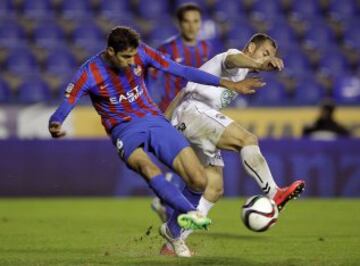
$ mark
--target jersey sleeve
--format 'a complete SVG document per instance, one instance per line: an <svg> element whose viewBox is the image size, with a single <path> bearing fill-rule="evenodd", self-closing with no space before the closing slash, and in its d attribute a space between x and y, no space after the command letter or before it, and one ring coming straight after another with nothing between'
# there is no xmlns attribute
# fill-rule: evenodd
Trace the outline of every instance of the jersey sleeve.
<svg viewBox="0 0 360 266"><path fill-rule="evenodd" d="M196 68L181 65L175 62L169 58L165 56L159 52L144 44L143 43L143 48L145 53L145 57L146 63L158 69L163 71L183 78L196 83L204 84L208 85L219 86L220 82L220 78L211 74L205 72Z"/></svg>
<svg viewBox="0 0 360 266"><path fill-rule="evenodd" d="M57 122L62 123L66 118L71 111L79 100L82 95L86 94L89 88L89 82L88 73L85 68L81 68L76 74L71 82L67 86L65 90L65 94L64 99L60 106L59 106L51 117L49 122Z"/></svg>

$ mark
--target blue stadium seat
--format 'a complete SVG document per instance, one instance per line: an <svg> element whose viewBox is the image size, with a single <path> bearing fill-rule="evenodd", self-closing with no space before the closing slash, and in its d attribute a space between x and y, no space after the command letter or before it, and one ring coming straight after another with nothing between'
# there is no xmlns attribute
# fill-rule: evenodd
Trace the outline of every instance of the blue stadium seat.
<svg viewBox="0 0 360 266"><path fill-rule="evenodd" d="M39 67L34 56L30 51L23 48L17 48L11 50L9 55L6 60L5 64L5 68L9 71L18 74L23 74L28 73L26 74L34 73L38 72L39 68Z"/></svg>
<svg viewBox="0 0 360 266"><path fill-rule="evenodd" d="M301 52L299 49L291 49L283 52L284 54L283 58L285 66L288 70L292 72L295 76L300 77L307 74L310 70L310 64L306 57Z"/></svg>
<svg viewBox="0 0 360 266"><path fill-rule="evenodd" d="M178 30L176 28L172 23L167 23L169 24L163 24L163 26L161 27L157 27L155 26L153 30L149 35L149 44L154 47L158 47L161 44L166 40L171 37L177 34L178 34Z"/></svg>
<svg viewBox="0 0 360 266"><path fill-rule="evenodd" d="M43 21L39 21L38 26L33 31L33 36L35 44L40 47L47 48L57 46L61 44L65 45L65 35L61 27L58 25L52 20L41 20Z"/></svg>
<svg viewBox="0 0 360 266"><path fill-rule="evenodd" d="M129 5L129 1L125 0L102 0L100 4L100 14L110 19L121 16L130 16L132 12L131 11Z"/></svg>
<svg viewBox="0 0 360 266"><path fill-rule="evenodd" d="M193 1L185 0L175 0L175 6L176 8L181 5L187 3L191 2L194 3L198 4L201 8L205 8L207 5L207 1L205 0L191 0ZM215 0L218 1L222 1L220 0ZM205 9L204 11L206 12Z"/></svg>
<svg viewBox="0 0 360 266"><path fill-rule="evenodd" d="M37 19L41 17L46 17L53 16L54 14L54 9L52 8L51 1L49 0L25 0L23 4L23 12L26 17L31 18Z"/></svg>
<svg viewBox="0 0 360 266"><path fill-rule="evenodd" d="M334 96L336 100L337 103L342 104L360 104L360 78L356 76L348 75L342 77L341 78L340 76L335 85L334 92Z"/></svg>
<svg viewBox="0 0 360 266"><path fill-rule="evenodd" d="M214 9L215 11L216 18L222 21L230 21L234 19L236 19L240 17L244 17L245 15L244 11L243 6L240 1L236 0L232 0L222 1L218 0L220 1L216 1Z"/></svg>
<svg viewBox="0 0 360 266"><path fill-rule="evenodd" d="M321 70L324 70L332 74L330 75L336 77L338 76L342 76L346 75L347 72L349 72L349 66L345 58L338 49L329 49L328 50L324 50L322 51L322 55L320 61L320 66L319 66Z"/></svg>
<svg viewBox="0 0 360 266"><path fill-rule="evenodd" d="M10 89L8 85L4 80L0 79L0 103L6 103L10 102L11 98L11 93Z"/></svg>
<svg viewBox="0 0 360 266"><path fill-rule="evenodd" d="M95 53L105 48L106 44L105 39L105 37L101 30L93 23L90 22L85 24L81 24L77 26L73 33L73 41L75 45L84 49L88 52L91 53Z"/></svg>
<svg viewBox="0 0 360 266"><path fill-rule="evenodd" d="M340 1L336 0L331 0L330 3L329 8L329 12L332 16L342 20L356 16L357 11L357 6L355 1L353 0L344 0Z"/></svg>
<svg viewBox="0 0 360 266"><path fill-rule="evenodd" d="M323 88L319 85L317 84L312 75L307 75L302 78L298 79L297 80L296 93L295 91L294 103L298 105L313 105L318 104L323 97L324 96L324 92Z"/></svg>
<svg viewBox="0 0 360 266"><path fill-rule="evenodd" d="M142 18L148 19L152 19L156 20L157 18L167 14L169 13L169 2L166 0L154 0L150 1L146 0L139 0L138 10L139 14Z"/></svg>
<svg viewBox="0 0 360 266"><path fill-rule="evenodd" d="M262 14L267 17L271 18L275 18L282 15L281 10L280 2L278 1L270 1L256 0L253 4L253 10L251 10L255 13L259 13Z"/></svg>
<svg viewBox="0 0 360 266"><path fill-rule="evenodd" d="M10 15L15 13L15 11L14 4L12 0L3 0L1 1L0 2L0 17L2 17Z"/></svg>
<svg viewBox="0 0 360 266"><path fill-rule="evenodd" d="M71 19L78 19L79 17L83 17L90 16L92 12L90 4L90 1L84 0L75 0L77 1L71 0L63 0L62 3L62 15L64 18Z"/></svg>
<svg viewBox="0 0 360 266"><path fill-rule="evenodd" d="M265 87L261 89L252 97L251 102L252 105L261 106L272 106L281 105L286 102L286 98L285 89L283 85L274 78L268 78L264 79L266 83Z"/></svg>
<svg viewBox="0 0 360 266"><path fill-rule="evenodd" d="M317 21L316 23L309 23L309 27L307 32L304 37L305 41L311 44L315 45L320 48L325 47L331 43L335 43L335 38L334 34L329 28L326 23L321 21Z"/></svg>
<svg viewBox="0 0 360 266"><path fill-rule="evenodd" d="M240 24L234 24L234 27L230 29L230 30L227 35L227 39L226 44L227 48L234 48L241 49L246 45L250 38L255 32L255 30L247 24L242 23Z"/></svg>
<svg viewBox="0 0 360 266"><path fill-rule="evenodd" d="M51 100L51 92L48 85L40 78L42 77L35 75L37 76L25 76L22 83L19 88L19 93L17 99L20 103L27 104L37 103L41 102L45 102Z"/></svg>
<svg viewBox="0 0 360 266"><path fill-rule="evenodd" d="M304 19L307 19L315 17L320 15L320 9L319 2L316 0L302 0L300 1L293 1L292 10L293 13Z"/></svg>
<svg viewBox="0 0 360 266"><path fill-rule="evenodd" d="M59 49L54 52L50 52L45 64L46 66L46 71L49 73L57 75L67 75L75 70L76 66L76 61L74 57L68 50L64 49Z"/></svg>
<svg viewBox="0 0 360 266"><path fill-rule="evenodd" d="M0 47L8 47L10 48L25 40L25 33L21 26L14 20L12 19L4 19L0 21Z"/></svg>
<svg viewBox="0 0 360 266"><path fill-rule="evenodd" d="M269 29L268 33L277 43L280 48L281 46L281 49L286 49L295 45L293 44L296 43L296 37L294 33L290 27L286 24L275 24Z"/></svg>
<svg viewBox="0 0 360 266"><path fill-rule="evenodd" d="M360 24L357 25L353 27L348 27L344 35L344 43L347 45L356 49L360 49Z"/></svg>

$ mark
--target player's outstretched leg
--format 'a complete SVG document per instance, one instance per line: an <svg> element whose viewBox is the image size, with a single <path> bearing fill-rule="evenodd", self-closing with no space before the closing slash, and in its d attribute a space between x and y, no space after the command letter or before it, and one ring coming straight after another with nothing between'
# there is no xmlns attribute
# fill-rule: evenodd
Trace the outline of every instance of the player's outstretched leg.
<svg viewBox="0 0 360 266"><path fill-rule="evenodd" d="M267 196L275 201L279 209L282 210L286 203L290 200L299 196L304 189L305 183L302 179L295 182L288 187L282 188L278 187L274 180L266 160L260 151L257 137L246 130L236 123L234 121L226 128L217 145L219 148L236 151L240 151L241 160L245 169L250 176L252 176L262 190Z"/></svg>
<svg viewBox="0 0 360 266"><path fill-rule="evenodd" d="M138 148L130 155L127 162L130 167L140 174L147 180L150 187L160 199L168 204L173 208L182 213L189 213L190 217L196 209L193 204L184 197L184 196L176 187L166 180L165 176L161 173L160 169L154 164L148 155L144 152L142 148ZM202 224L203 220L198 223Z"/></svg>

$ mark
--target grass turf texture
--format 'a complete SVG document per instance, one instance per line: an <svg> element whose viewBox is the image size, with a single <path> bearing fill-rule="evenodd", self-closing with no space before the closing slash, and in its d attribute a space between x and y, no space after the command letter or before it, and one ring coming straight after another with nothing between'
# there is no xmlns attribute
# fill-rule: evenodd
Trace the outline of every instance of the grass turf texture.
<svg viewBox="0 0 360 266"><path fill-rule="evenodd" d="M0 265L85 265L218 265L360 265L360 200L320 200L310 199L291 202L281 214L278 223L266 233L254 233L247 230L240 220L240 207L244 200L240 199L222 199L212 211L213 224L208 232L194 234L188 241L190 247L198 254L191 259L162 257L158 254L163 241L157 232L160 224L157 216L151 211L149 198L123 199L91 198L72 199L0 199Z"/></svg>

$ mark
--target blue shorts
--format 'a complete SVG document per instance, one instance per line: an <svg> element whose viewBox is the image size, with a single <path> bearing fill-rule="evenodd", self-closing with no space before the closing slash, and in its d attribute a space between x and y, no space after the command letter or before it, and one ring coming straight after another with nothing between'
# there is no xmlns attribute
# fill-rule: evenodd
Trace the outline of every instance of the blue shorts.
<svg viewBox="0 0 360 266"><path fill-rule="evenodd" d="M150 117L136 118L129 122L123 123L115 127L111 132L111 136L113 143L116 147L121 158L126 162L135 149L139 147L143 147L145 151L153 153L163 163L172 168L174 160L181 150L189 146L188 142L183 135L176 130L163 116L156 117L152 116Z"/></svg>

